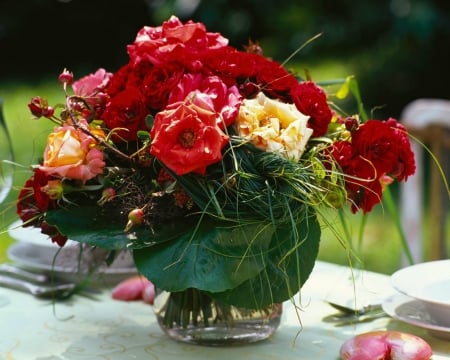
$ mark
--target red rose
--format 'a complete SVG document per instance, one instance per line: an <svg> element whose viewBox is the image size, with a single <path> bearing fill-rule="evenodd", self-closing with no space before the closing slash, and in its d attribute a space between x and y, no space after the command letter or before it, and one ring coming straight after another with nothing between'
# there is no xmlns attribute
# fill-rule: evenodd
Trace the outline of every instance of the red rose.
<svg viewBox="0 0 450 360"><path fill-rule="evenodd" d="M405 128L392 118L385 122L374 120L370 120L358 127L352 134L351 142L342 141L334 143L332 153L344 173L348 198L351 202L353 213L360 209L366 212L370 212L373 206L381 201L382 193L382 183L385 183L385 175L395 177L400 181L405 179L415 171L414 156L412 152Z"/></svg>
<svg viewBox="0 0 450 360"><path fill-rule="evenodd" d="M182 75L181 68L175 64L169 64L165 65L155 66L148 70L143 78L141 86L141 91L145 99L145 103L148 108L153 110L158 111L167 105L169 94L172 90L179 82Z"/></svg>
<svg viewBox="0 0 450 360"><path fill-rule="evenodd" d="M182 64L192 70L197 70L202 67L201 58L209 52L227 45L228 40L218 33L213 33L207 32L203 23L196 23L191 20L183 24L177 17L173 16L159 27L150 27L146 26L139 31L133 44L128 46L128 51L132 64L134 65L142 61L149 61L155 65L160 65L169 62L177 62Z"/></svg>
<svg viewBox="0 0 450 360"><path fill-rule="evenodd" d="M22 227L32 226L41 227L41 230L44 230L46 226L50 226L44 221L44 214L47 210L56 206L56 202L50 199L49 197L42 189L47 185L49 178L46 173L36 168L31 178L27 180L19 194L16 206L16 211L23 223ZM59 246L63 246L68 238L54 228L51 234L43 231L42 232L50 236L53 242L57 242Z"/></svg>
<svg viewBox="0 0 450 360"><path fill-rule="evenodd" d="M201 174L205 174L207 166L220 161L222 157L221 150L228 141L228 138L216 124L217 118L215 113L188 102L177 102L168 106L166 110L160 112L156 115L154 125L151 131L152 142L150 152L167 167L174 171L177 175L181 175L194 172Z"/></svg>
<svg viewBox="0 0 450 360"><path fill-rule="evenodd" d="M131 65L127 64L123 66L119 69L119 70L115 72L109 81L105 90L106 93L111 97L112 97L121 92L125 90L127 83L127 79L132 69Z"/></svg>
<svg viewBox="0 0 450 360"><path fill-rule="evenodd" d="M148 111L144 103L142 94L135 88L131 87L120 92L110 99L101 118L109 129L119 129L114 132L116 141L131 141L137 139L137 132L140 130L148 130L146 126L145 119L149 112ZM121 128L127 128L128 130L119 130Z"/></svg>
<svg viewBox="0 0 450 360"><path fill-rule="evenodd" d="M372 163L377 172L377 177L387 174L395 177L399 180L405 179L415 171L414 156L411 150L407 134L405 129L393 119L389 119L387 122L375 120L370 120L360 126L357 130L352 133L353 155L365 158Z"/></svg>
<svg viewBox="0 0 450 360"><path fill-rule="evenodd" d="M396 166L390 171L390 175L394 177L399 181L407 180L408 176L413 175L416 169L414 156L409 139L407 129L394 118L389 118L386 123L393 131L397 140L401 145L399 148L398 161Z"/></svg>
<svg viewBox="0 0 450 360"><path fill-rule="evenodd" d="M268 59L258 54L239 51L233 48L227 47L209 55L204 61L205 66L213 73L220 77L226 84L234 84L236 81L241 84L250 82L256 85L259 89L253 93L256 93L260 90L270 97L290 102L290 97L289 92L292 87L296 86L297 82L296 78L285 69L277 62Z"/></svg>
<svg viewBox="0 0 450 360"><path fill-rule="evenodd" d="M298 84L298 80L279 63L268 59L258 54L252 54L255 58L255 81L260 87L263 92L270 97L279 99L286 102L291 102L290 90Z"/></svg>
<svg viewBox="0 0 450 360"><path fill-rule="evenodd" d="M332 118L333 114L327 103L327 98L325 92L312 81L307 81L305 82L299 83L292 87L291 92L292 99L298 110L304 114L310 116L308 123L308 127L312 128L314 132L312 136L316 137L324 135Z"/></svg>

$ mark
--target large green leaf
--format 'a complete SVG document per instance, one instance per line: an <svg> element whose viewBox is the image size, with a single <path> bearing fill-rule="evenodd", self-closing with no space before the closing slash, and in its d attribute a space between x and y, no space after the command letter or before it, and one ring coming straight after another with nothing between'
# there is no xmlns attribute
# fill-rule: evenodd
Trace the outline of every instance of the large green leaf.
<svg viewBox="0 0 450 360"><path fill-rule="evenodd" d="M145 248L134 250L135 263L139 271L153 282L155 286L173 292L193 288L214 292L219 292L233 288L261 272L265 265L266 255L275 229L273 225L253 224L242 226L232 226L228 224L221 226L218 222L204 219L196 230L187 232L174 241L168 242Z"/></svg>
<svg viewBox="0 0 450 360"><path fill-rule="evenodd" d="M289 224L278 227L271 244L271 249L266 258L266 267L262 272L233 289L220 293L211 294L212 297L227 303L246 308L262 308L273 303L280 303L291 298L297 293L308 278L313 268L317 258L320 240L321 230L315 214L311 213L298 221L294 232Z"/></svg>
<svg viewBox="0 0 450 360"><path fill-rule="evenodd" d="M126 248L131 249L145 246L149 246L155 243L168 241L177 237L184 233L194 226L193 224L187 221L167 226L155 232L143 227L138 227L132 232L128 234L124 232L124 223L100 215L98 207L91 207L87 206L79 207L74 206L69 209L62 208L48 211L46 214L46 221L50 224L57 226L58 230L69 237L69 239L108 249L121 249Z"/></svg>

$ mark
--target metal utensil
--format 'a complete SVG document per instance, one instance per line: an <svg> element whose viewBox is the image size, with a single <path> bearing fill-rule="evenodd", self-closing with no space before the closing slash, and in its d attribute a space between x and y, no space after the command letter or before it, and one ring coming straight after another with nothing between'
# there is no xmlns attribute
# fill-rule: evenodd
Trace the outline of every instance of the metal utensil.
<svg viewBox="0 0 450 360"><path fill-rule="evenodd" d="M368 304L361 306L363 307L355 308L351 307L333 302L329 301L327 301L328 304L345 315L346 314L355 314L362 315L371 312L377 312L382 310L382 308L381 304L375 303L377 304Z"/></svg>
<svg viewBox="0 0 450 360"><path fill-rule="evenodd" d="M381 317L387 316L387 315L382 308L381 304L369 304L364 306L357 309L351 307L336 303L327 301L328 304L340 312L332 314L324 317L321 321L332 323L336 326L343 326L372 321Z"/></svg>
<svg viewBox="0 0 450 360"><path fill-rule="evenodd" d="M44 284L38 284L25 280L4 275L0 275L0 285L8 287L14 289L27 292L37 297L44 298L53 298L62 299L70 296L76 288L76 284L72 283L64 283L60 284L58 283L46 285Z"/></svg>
<svg viewBox="0 0 450 360"><path fill-rule="evenodd" d="M39 283L45 283L49 282L49 278L48 276L44 274L31 272L10 264L0 264L0 274L5 274L14 277Z"/></svg>

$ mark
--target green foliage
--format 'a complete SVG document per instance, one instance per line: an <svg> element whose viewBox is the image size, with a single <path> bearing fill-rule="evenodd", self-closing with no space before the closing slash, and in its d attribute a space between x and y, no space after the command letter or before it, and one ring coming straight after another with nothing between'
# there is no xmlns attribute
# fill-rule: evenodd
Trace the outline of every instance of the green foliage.
<svg viewBox="0 0 450 360"><path fill-rule="evenodd" d="M296 219L296 224L293 232L291 224L258 224L239 226L220 226L216 222L204 221L195 229L183 235L176 240L145 248L134 250L134 257L137 269L157 286L172 292L178 292L191 288L195 288L209 292L212 297L226 303L241 307L253 309L262 308L273 303L282 302L292 297L301 287L310 275L317 257L320 237L320 230L315 213ZM172 287L168 288L169 283Z"/></svg>

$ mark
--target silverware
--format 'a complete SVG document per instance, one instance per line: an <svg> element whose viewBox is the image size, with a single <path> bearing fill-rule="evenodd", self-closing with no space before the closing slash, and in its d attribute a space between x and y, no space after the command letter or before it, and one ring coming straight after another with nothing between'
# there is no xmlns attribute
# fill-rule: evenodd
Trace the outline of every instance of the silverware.
<svg viewBox="0 0 450 360"><path fill-rule="evenodd" d="M49 279L47 275L38 273L31 272L10 264L0 264L0 274L4 274L8 275L25 280L27 280L39 283L45 283L49 281Z"/></svg>
<svg viewBox="0 0 450 360"><path fill-rule="evenodd" d="M23 279L11 277L6 275L0 275L0 285L5 286L10 288L27 292L37 297L46 298L54 298L61 299L66 298L73 294L73 293L76 288L76 284L72 283L52 284L37 284Z"/></svg>
<svg viewBox="0 0 450 360"><path fill-rule="evenodd" d="M369 322L377 319L383 317L388 316L382 308L381 304L369 304L364 306L357 309L343 305L332 302L327 301L328 304L340 312L332 314L324 317L321 321L332 323L336 326L345 326L354 324L358 323Z"/></svg>
<svg viewBox="0 0 450 360"><path fill-rule="evenodd" d="M377 312L382 310L382 308L381 304L368 304L358 308L355 308L344 305L329 301L327 301L328 304L343 314L355 314L362 315L371 312L375 311Z"/></svg>

